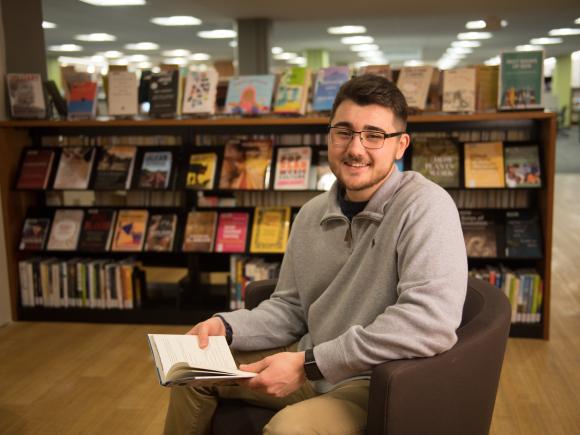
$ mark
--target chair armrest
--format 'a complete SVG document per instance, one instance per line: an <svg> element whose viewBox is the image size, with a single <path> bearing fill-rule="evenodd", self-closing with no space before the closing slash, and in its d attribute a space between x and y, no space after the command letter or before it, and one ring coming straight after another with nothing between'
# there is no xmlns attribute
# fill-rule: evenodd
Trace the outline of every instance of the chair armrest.
<svg viewBox="0 0 580 435"><path fill-rule="evenodd" d="M245 308L252 309L256 307L263 301L269 298L275 288L277 283L277 279L268 279L270 280L251 281L247 286L245 292Z"/></svg>

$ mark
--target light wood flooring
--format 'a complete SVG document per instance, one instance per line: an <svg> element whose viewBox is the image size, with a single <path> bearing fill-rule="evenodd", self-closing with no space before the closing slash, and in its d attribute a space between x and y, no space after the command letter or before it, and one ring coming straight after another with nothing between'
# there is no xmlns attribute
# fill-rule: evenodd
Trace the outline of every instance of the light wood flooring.
<svg viewBox="0 0 580 435"><path fill-rule="evenodd" d="M159 386L145 339L146 332L183 333L186 327L44 323L16 323L0 329L0 434L161 434L169 391ZM580 435L580 305L580 175L557 175L556 182L551 329L551 340L509 339L491 431L495 435Z"/></svg>

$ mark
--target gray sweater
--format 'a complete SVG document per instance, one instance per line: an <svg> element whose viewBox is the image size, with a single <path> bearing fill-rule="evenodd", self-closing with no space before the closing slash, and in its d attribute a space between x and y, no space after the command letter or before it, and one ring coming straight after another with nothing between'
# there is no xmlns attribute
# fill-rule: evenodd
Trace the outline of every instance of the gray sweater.
<svg viewBox="0 0 580 435"><path fill-rule="evenodd" d="M302 207L293 225L277 286L271 297L252 311L244 310L221 314L233 328L232 348L240 350L267 349L286 345L299 340L300 351L313 346L315 358L325 380L313 386L322 393L343 380L366 375L376 365L389 360L431 356L451 348L457 340L455 330L460 324L467 283L467 258L457 208L444 189L414 171L400 172L396 169L373 196L363 211L349 221L340 211L337 183L329 192L317 196Z"/></svg>

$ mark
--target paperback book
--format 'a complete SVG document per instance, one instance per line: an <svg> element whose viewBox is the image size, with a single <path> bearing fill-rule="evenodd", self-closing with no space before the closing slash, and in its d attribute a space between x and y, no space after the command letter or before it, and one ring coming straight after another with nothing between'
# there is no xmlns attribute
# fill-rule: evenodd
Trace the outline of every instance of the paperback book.
<svg viewBox="0 0 580 435"><path fill-rule="evenodd" d="M476 110L480 112L491 111L497 110L498 104L498 92L499 66L476 65L476 72L477 94L476 106Z"/></svg>
<svg viewBox="0 0 580 435"><path fill-rule="evenodd" d="M138 114L138 85L135 73L124 71L112 71L108 72L108 114L111 116L133 116Z"/></svg>
<svg viewBox="0 0 580 435"><path fill-rule="evenodd" d="M398 78L397 85L405 97L407 101L408 106L424 110L426 106L428 94L434 70L434 68L429 66L423 66L419 67L404 67L402 68Z"/></svg>
<svg viewBox="0 0 580 435"><path fill-rule="evenodd" d="M272 141L264 139L254 139L256 140L235 141L231 141L226 144L225 148L223 165L222 165L219 185L220 189L233 189L264 190L269 184L269 175L272 156Z"/></svg>
<svg viewBox="0 0 580 435"><path fill-rule="evenodd" d="M256 207L254 214L250 252L255 253L284 253L286 249L289 232L291 211L289 207Z"/></svg>
<svg viewBox="0 0 580 435"><path fill-rule="evenodd" d="M306 110L311 73L308 68L295 66L286 69L281 78L277 88L274 106L274 113L300 114L304 114Z"/></svg>
<svg viewBox="0 0 580 435"><path fill-rule="evenodd" d="M427 178L445 188L458 188L460 184L460 160L458 146L453 140L445 139L414 140L412 147L412 170L419 172Z"/></svg>
<svg viewBox="0 0 580 435"><path fill-rule="evenodd" d="M212 152L213 153L191 153L189 157L189 162L186 175L186 188L201 190L208 190L214 188L215 180L215 176L218 158L217 154Z"/></svg>
<svg viewBox="0 0 580 435"><path fill-rule="evenodd" d="M20 242L19 247L20 250L30 250L39 251L44 249L50 223L50 218L31 218L33 217L25 219Z"/></svg>
<svg viewBox="0 0 580 435"><path fill-rule="evenodd" d="M465 187L470 188L501 188L505 187L503 142L482 142L480 143L464 143L464 152Z"/></svg>
<svg viewBox="0 0 580 435"><path fill-rule="evenodd" d="M77 249L78 242L84 215L84 211L77 209L60 209L55 212L47 246L47 250L72 251Z"/></svg>
<svg viewBox="0 0 580 435"><path fill-rule="evenodd" d="M8 73L6 76L7 87L10 106L11 118L30 119L45 119L47 113L42 80L40 74L30 73L23 74L13 73Z"/></svg>
<svg viewBox="0 0 580 435"><path fill-rule="evenodd" d="M185 87L182 110L182 114L214 114L217 91L218 77L218 72L214 69L210 69L206 71L189 71L186 76Z"/></svg>
<svg viewBox="0 0 580 435"><path fill-rule="evenodd" d="M313 96L313 111L326 112L331 110L336 96L340 87L344 83L350 79L350 72L348 66L339 66L335 67L323 68L319 69L316 76L315 85Z"/></svg>
<svg viewBox="0 0 580 435"><path fill-rule="evenodd" d="M474 112L476 108L476 68L457 68L443 71L443 111L450 112Z"/></svg>
<svg viewBox="0 0 580 435"><path fill-rule="evenodd" d="M538 145L532 145L530 146L510 146L505 148L505 178L506 186L512 188L518 188L541 187L542 182L541 177L539 154Z"/></svg>
<svg viewBox="0 0 580 435"><path fill-rule="evenodd" d="M70 120L81 119L88 119L96 117L97 103L97 94L98 86L96 82L90 81L79 81L71 84L68 97L68 116Z"/></svg>
<svg viewBox="0 0 580 435"><path fill-rule="evenodd" d="M150 103L150 109L149 113L151 117L164 118L172 118L176 115L178 96L179 70L172 70L170 71L163 71L152 75L149 85L150 87L149 99Z"/></svg>
<svg viewBox="0 0 580 435"><path fill-rule="evenodd" d="M95 147L63 147L61 153L55 180L53 184L53 189L79 189L86 190L89 186L90 178L95 157L96 151Z"/></svg>
<svg viewBox="0 0 580 435"><path fill-rule="evenodd" d="M16 189L45 189L47 188L53 164L55 153L55 151L50 149L37 149L27 148L23 157L19 175L16 185Z"/></svg>
<svg viewBox="0 0 580 435"><path fill-rule="evenodd" d="M215 246L215 252L234 253L242 253L246 251L247 237L248 233L249 215L247 212L225 212L219 214L218 223Z"/></svg>
<svg viewBox="0 0 580 435"><path fill-rule="evenodd" d="M85 214L85 218L83 222L79 241L78 250L82 252L105 252L109 250L112 238L116 214L116 211L112 209L88 209Z"/></svg>
<svg viewBox="0 0 580 435"><path fill-rule="evenodd" d="M147 151L143 153L143 157L141 167L139 174L138 187L148 189L167 189L169 185L171 176L173 155L171 151Z"/></svg>
<svg viewBox="0 0 580 435"><path fill-rule="evenodd" d="M177 215L173 213L169 213L167 214L152 214L150 217L147 232L147 238L145 246L145 251L168 252L173 251L175 237L177 226Z"/></svg>
<svg viewBox="0 0 580 435"><path fill-rule="evenodd" d="M99 158L94 185L95 189L116 190L125 190L130 188L135 160L136 154L136 147L128 146L103 147Z"/></svg>
<svg viewBox="0 0 580 435"><path fill-rule="evenodd" d="M500 73L498 96L500 110L538 109L543 107L543 97L544 75L543 69L544 51L524 51L522 52L505 52L501 54Z"/></svg>
<svg viewBox="0 0 580 435"><path fill-rule="evenodd" d="M484 211L476 210L460 210L460 218L464 236L466 247L468 257L497 257L497 240L495 220Z"/></svg>
<svg viewBox="0 0 580 435"><path fill-rule="evenodd" d="M231 114L241 114L256 115L270 112L271 108L273 91L275 79L275 75L251 75L247 76L240 76L231 78L228 86L225 107L225 112Z"/></svg>
<svg viewBox="0 0 580 435"><path fill-rule="evenodd" d="M532 258L539 259L543 257L542 246L541 240L542 240L540 224L537 214L527 210L508 210L505 215L506 219L506 233L505 256L509 258Z"/></svg>
<svg viewBox="0 0 580 435"><path fill-rule="evenodd" d="M217 212L213 211L192 211L188 213L182 249L186 252L213 252L217 220Z"/></svg>
<svg viewBox="0 0 580 435"><path fill-rule="evenodd" d="M274 181L274 189L279 190L304 190L309 188L309 178L312 154L312 149L309 147L277 147L276 167Z"/></svg>
<svg viewBox="0 0 580 435"><path fill-rule="evenodd" d="M145 233L149 214L147 210L120 210L118 214L112 247L112 251L137 252L142 251L145 239Z"/></svg>

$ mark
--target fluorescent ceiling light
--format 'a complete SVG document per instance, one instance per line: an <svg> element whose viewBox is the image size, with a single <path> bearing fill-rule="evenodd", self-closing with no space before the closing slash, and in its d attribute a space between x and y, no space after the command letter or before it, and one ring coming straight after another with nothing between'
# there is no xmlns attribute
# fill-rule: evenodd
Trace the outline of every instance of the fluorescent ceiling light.
<svg viewBox="0 0 580 435"><path fill-rule="evenodd" d="M123 56L123 53L119 51L115 50L108 50L110 51L106 51L103 53L105 57L110 59L119 58Z"/></svg>
<svg viewBox="0 0 580 435"><path fill-rule="evenodd" d="M457 64L457 62L445 60L443 60L438 62L438 68L441 70L446 70L454 68Z"/></svg>
<svg viewBox="0 0 580 435"><path fill-rule="evenodd" d="M222 39L233 38L237 37L237 33L233 30L227 29L216 29L214 30L201 31L196 34L201 38L208 39Z"/></svg>
<svg viewBox="0 0 580 435"><path fill-rule="evenodd" d="M128 65L129 62L128 61L126 58L118 58L120 59L115 59L110 61L110 64L113 65Z"/></svg>
<svg viewBox="0 0 580 435"><path fill-rule="evenodd" d="M234 48L238 46L238 44L237 40L233 40L228 43L228 45L233 48Z"/></svg>
<svg viewBox="0 0 580 435"><path fill-rule="evenodd" d="M484 61L484 64L488 66L495 66L499 65L501 61L500 56L494 56L494 57L487 59L489 60Z"/></svg>
<svg viewBox="0 0 580 435"><path fill-rule="evenodd" d="M277 60L290 60L295 58L299 56L295 53L289 52L282 52L284 53L277 54L272 57Z"/></svg>
<svg viewBox="0 0 580 435"><path fill-rule="evenodd" d="M190 60L195 61L206 61L210 59L211 57L209 54L205 53L195 53L189 56L189 58Z"/></svg>
<svg viewBox="0 0 580 435"><path fill-rule="evenodd" d="M153 64L150 62L141 62L136 64L136 67L140 69L148 69L152 68Z"/></svg>
<svg viewBox="0 0 580 435"><path fill-rule="evenodd" d="M370 57L374 58L378 57L383 56L383 53L382 52L377 50L374 50L372 51L359 52L357 53L360 57L364 58L368 58Z"/></svg>
<svg viewBox="0 0 580 435"><path fill-rule="evenodd" d="M138 6L147 4L145 0L79 0L79 1L95 6L102 6L106 7L111 6Z"/></svg>
<svg viewBox="0 0 580 435"><path fill-rule="evenodd" d="M551 36L563 36L576 35L580 35L580 28L558 28L560 29L556 29L550 30L548 34Z"/></svg>
<svg viewBox="0 0 580 435"><path fill-rule="evenodd" d="M289 65L290 64L301 65L305 65L306 63L306 59L307 58L300 56L293 59L288 60Z"/></svg>
<svg viewBox="0 0 580 435"><path fill-rule="evenodd" d="M113 35L106 33L92 33L90 34L83 34L75 35L74 39L79 41L92 42L104 42L115 41L117 38Z"/></svg>
<svg viewBox="0 0 580 435"><path fill-rule="evenodd" d="M409 67L423 66L424 64L422 61L418 60L406 60L408 61L404 61L404 66Z"/></svg>
<svg viewBox="0 0 580 435"><path fill-rule="evenodd" d="M283 53L283 48L281 47L272 47L271 49L271 53L274 54L279 54Z"/></svg>
<svg viewBox="0 0 580 435"><path fill-rule="evenodd" d="M563 42L562 38L552 37L544 37L540 38L534 38L530 40L531 45L532 44L539 45L546 45L559 44Z"/></svg>
<svg viewBox="0 0 580 435"><path fill-rule="evenodd" d="M48 47L49 51L72 52L75 52L82 51L83 47L75 44L63 44L61 45L52 45Z"/></svg>
<svg viewBox="0 0 580 435"><path fill-rule="evenodd" d="M344 44L348 45L359 44L371 44L374 42L374 38L370 36L351 36L349 37L345 37L341 38L341 42Z"/></svg>
<svg viewBox="0 0 580 435"><path fill-rule="evenodd" d="M468 29L472 30L483 29L486 27L486 23L485 20L477 20L473 21L469 21L467 22L465 27Z"/></svg>
<svg viewBox="0 0 580 435"><path fill-rule="evenodd" d="M90 57L91 61L97 63L102 63L106 61L106 60L105 56L101 55L95 55Z"/></svg>
<svg viewBox="0 0 580 435"><path fill-rule="evenodd" d="M542 47L537 45L525 44L523 45L519 45L515 47L516 51L538 51L542 50Z"/></svg>
<svg viewBox="0 0 580 435"><path fill-rule="evenodd" d="M453 41L451 44L452 47L467 48L473 48L480 47L482 43L478 41L474 41L464 40L462 41Z"/></svg>
<svg viewBox="0 0 580 435"><path fill-rule="evenodd" d="M330 27L327 29L328 33L336 35L354 34L358 34L365 33L367 29L363 26L349 25L344 25L346 26L342 26Z"/></svg>
<svg viewBox="0 0 580 435"><path fill-rule="evenodd" d="M187 59L178 57L176 58L170 58L164 59L164 64L173 65L177 65L182 66L187 64L188 63Z"/></svg>
<svg viewBox="0 0 580 435"><path fill-rule="evenodd" d="M128 60L131 62L144 62L149 60L149 57L146 55L140 54L136 54L128 57Z"/></svg>
<svg viewBox="0 0 580 435"><path fill-rule="evenodd" d="M456 37L460 40L479 40L490 39L493 35L489 32L465 32L463 33L459 33Z"/></svg>
<svg viewBox="0 0 580 435"><path fill-rule="evenodd" d="M473 49L469 48L461 47L451 47L446 50L448 53L461 54L469 54L473 53Z"/></svg>
<svg viewBox="0 0 580 435"><path fill-rule="evenodd" d="M91 63L90 59L73 57L63 56L59 56L57 59L58 62L62 64L76 64L87 65Z"/></svg>
<svg viewBox="0 0 580 435"><path fill-rule="evenodd" d="M358 45L353 45L350 47L351 51L359 52L361 51L365 51L378 50L380 47L376 44L356 44Z"/></svg>
<svg viewBox="0 0 580 435"><path fill-rule="evenodd" d="M126 49L131 50L155 50L159 49L159 45L155 43L149 42L141 42L137 43L133 43L124 45Z"/></svg>
<svg viewBox="0 0 580 435"><path fill-rule="evenodd" d="M58 26L54 23L47 21L43 21L42 24L42 28L45 29L53 29L57 27Z"/></svg>
<svg viewBox="0 0 580 435"><path fill-rule="evenodd" d="M199 25L203 22L201 20L195 17L191 16L171 16L167 17L156 17L151 19L150 21L155 24L162 26L194 26Z"/></svg>
<svg viewBox="0 0 580 435"><path fill-rule="evenodd" d="M185 57L190 55L191 53L189 50L185 49L175 49L173 50L167 50L162 52L163 56L171 58L172 57Z"/></svg>

